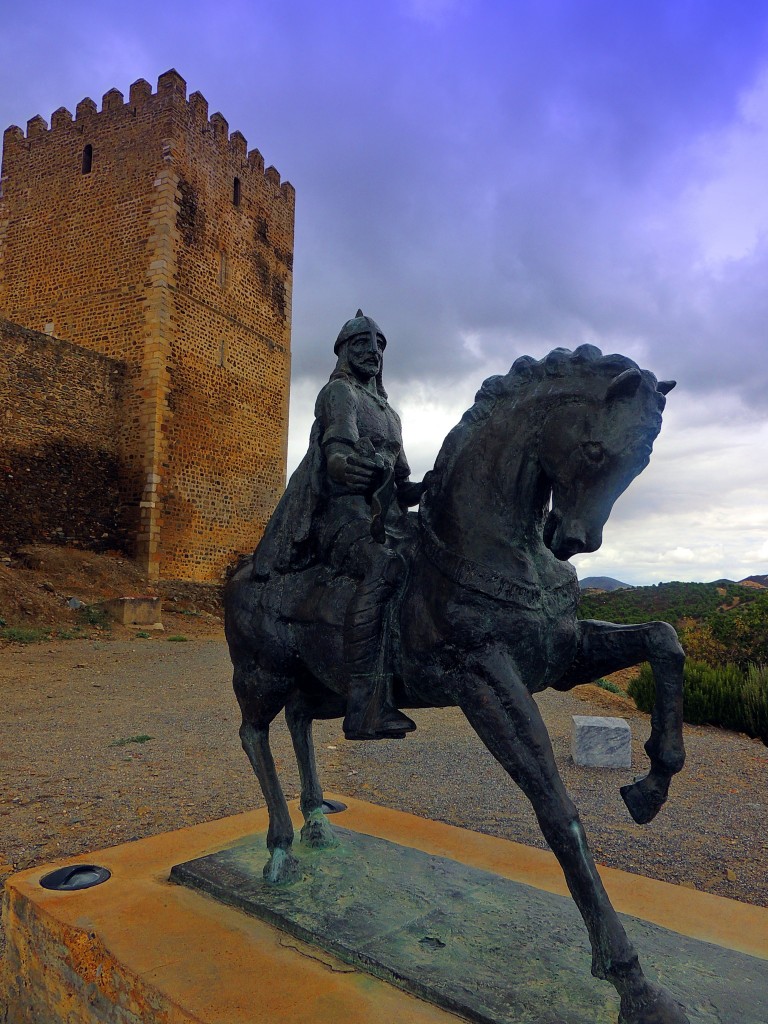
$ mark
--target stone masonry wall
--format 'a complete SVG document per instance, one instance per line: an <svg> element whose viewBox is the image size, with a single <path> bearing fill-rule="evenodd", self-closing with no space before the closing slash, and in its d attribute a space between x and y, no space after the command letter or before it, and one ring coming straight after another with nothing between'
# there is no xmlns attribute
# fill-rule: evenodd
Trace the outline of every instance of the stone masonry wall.
<svg viewBox="0 0 768 1024"><path fill-rule="evenodd" d="M75 118L63 107L52 114L50 130L41 116L29 120L26 133L13 126L4 133L3 194L0 204L0 311L12 321L126 362L130 389L126 397L125 417L120 429L122 458L131 471L125 476L139 488L122 498L138 512L146 472L145 435L152 412L142 391L146 299L144 288L154 180L169 122L168 103L161 97L151 109L142 105L142 91L137 89L126 106L116 89L105 95L100 113L90 98L78 104ZM84 161L87 146L91 153L90 169L85 172Z"/></svg>
<svg viewBox="0 0 768 1024"><path fill-rule="evenodd" d="M131 525L120 499L122 467L116 438L126 368L119 362L41 333L30 331L0 319L0 545L9 550L32 541L65 542L90 548L123 550L130 545Z"/></svg>
<svg viewBox="0 0 768 1024"><path fill-rule="evenodd" d="M0 310L12 320L125 362L126 390L118 432L124 503L136 516L135 552L150 575L203 580L219 578L230 558L253 547L284 486L289 375L294 192L238 132L230 134L222 114L208 116L206 100L197 92L186 98L186 83L174 70L160 76L156 94L143 79L131 85L128 103L115 88L104 95L100 112L89 98L78 104L75 118L62 107L53 114L50 129L40 116L5 132L0 227Z"/></svg>
<svg viewBox="0 0 768 1024"><path fill-rule="evenodd" d="M289 386L294 193L273 168L266 169L259 151L247 152L246 140L238 131L231 134L221 114L208 115L206 102L198 92L178 112L180 123L170 167L178 173L174 230L177 237L168 401L170 413L166 437L167 485L160 495L163 559L169 573L186 578L204 578L205 566L230 561L235 555L252 550L284 488Z"/></svg>

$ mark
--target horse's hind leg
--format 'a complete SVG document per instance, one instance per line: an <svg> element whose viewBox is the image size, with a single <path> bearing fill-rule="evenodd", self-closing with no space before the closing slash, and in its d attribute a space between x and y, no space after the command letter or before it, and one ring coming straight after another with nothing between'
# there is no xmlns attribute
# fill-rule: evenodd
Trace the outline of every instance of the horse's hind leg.
<svg viewBox="0 0 768 1024"><path fill-rule="evenodd" d="M270 856L263 873L266 881L275 884L287 884L300 878L299 864L291 850L294 833L285 797L280 784L269 743L269 726L284 705L291 681L254 667L235 666L234 687L242 712L240 735L242 745L258 778L267 805L269 816L267 846Z"/></svg>
<svg viewBox="0 0 768 1024"><path fill-rule="evenodd" d="M594 863L577 811L566 791L556 767L548 734L535 702L505 658L486 659L459 704L482 740L530 800L545 838L561 865L569 888L587 927L592 948L592 974L611 981L621 998L620 1024L689 1024L681 1006L664 990L648 981L640 966L637 954L608 898Z"/></svg>
<svg viewBox="0 0 768 1024"><path fill-rule="evenodd" d="M312 733L313 714L311 705L302 694L296 692L289 701L286 710L286 719L292 740L299 770L301 789L300 807L304 818L304 824L301 830L301 840L303 844L315 848L330 848L339 844L323 811L323 793L317 770Z"/></svg>

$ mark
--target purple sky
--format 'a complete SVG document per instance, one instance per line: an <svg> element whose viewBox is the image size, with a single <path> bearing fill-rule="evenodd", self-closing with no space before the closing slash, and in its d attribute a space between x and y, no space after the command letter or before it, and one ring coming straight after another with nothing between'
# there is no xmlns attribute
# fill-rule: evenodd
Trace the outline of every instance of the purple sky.
<svg viewBox="0 0 768 1024"><path fill-rule="evenodd" d="M760 0L604 0L385 0L212 3L57 4L32 1L8 5L0 38L0 121L3 127L93 97L175 68L197 89L297 188L291 467L305 449L314 396L333 366L332 343L342 323L359 305L378 320L389 339L384 374L392 402L403 414L406 448L416 475L430 467L442 439L489 373L505 372L517 356L588 342L631 356L662 378L677 378L651 465L616 505L601 552L573 560L581 575L606 574L634 583L768 573L768 6Z"/></svg>

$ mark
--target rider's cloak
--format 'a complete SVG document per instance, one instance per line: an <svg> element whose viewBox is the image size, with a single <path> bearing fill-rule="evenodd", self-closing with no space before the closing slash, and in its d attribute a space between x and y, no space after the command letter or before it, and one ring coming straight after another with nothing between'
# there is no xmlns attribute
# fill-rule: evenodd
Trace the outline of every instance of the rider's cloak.
<svg viewBox="0 0 768 1024"><path fill-rule="evenodd" d="M403 452L400 419L381 393L372 393L351 374L337 370L318 395L307 453L293 474L254 554L253 576L264 579L274 573L281 574L300 571L320 562L328 562L328 548L342 529L357 521L364 532L370 527L371 510L364 496L350 493L341 485L331 480L327 474L324 446L334 442L354 448L365 437L389 465L393 466L396 486L409 480L410 468Z"/></svg>

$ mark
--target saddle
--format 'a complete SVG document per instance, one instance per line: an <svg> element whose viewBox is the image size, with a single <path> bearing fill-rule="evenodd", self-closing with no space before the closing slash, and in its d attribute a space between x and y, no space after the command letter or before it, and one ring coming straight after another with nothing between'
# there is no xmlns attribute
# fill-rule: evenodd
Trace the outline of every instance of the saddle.
<svg viewBox="0 0 768 1024"><path fill-rule="evenodd" d="M360 581L331 566L317 564L299 571L282 575L274 573L263 583L259 603L286 623L321 623L334 627L343 628L346 609ZM391 540L406 564L410 566L418 540L417 530L413 528L407 534ZM387 601L389 607L396 607L403 593L408 576L406 571Z"/></svg>
<svg viewBox="0 0 768 1024"><path fill-rule="evenodd" d="M356 587L356 581L335 571L328 566L315 566L300 572L271 579L267 582L262 600L271 604L282 620L291 623L320 623L339 628L343 626L346 608Z"/></svg>

